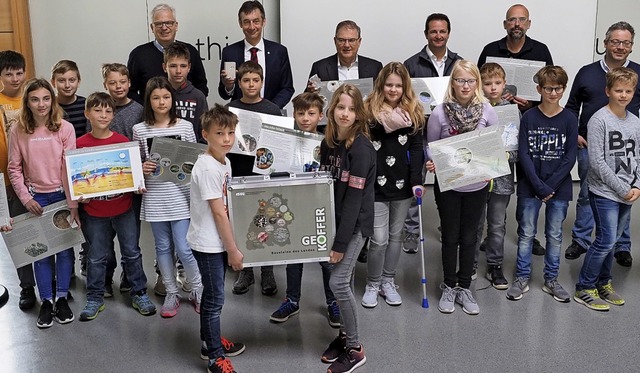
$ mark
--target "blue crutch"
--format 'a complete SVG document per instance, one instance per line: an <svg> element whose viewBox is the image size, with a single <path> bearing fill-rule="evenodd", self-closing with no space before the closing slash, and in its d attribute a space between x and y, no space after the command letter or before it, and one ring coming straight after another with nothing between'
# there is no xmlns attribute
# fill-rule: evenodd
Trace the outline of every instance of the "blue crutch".
<svg viewBox="0 0 640 373"><path fill-rule="evenodd" d="M415 196L417 200L417 204L419 209L419 234L420 244L421 262L422 276L421 281L423 293L422 306L424 308L429 308L426 292L426 275L425 264L424 241L423 229L422 216L422 199L423 189L418 187L415 191Z"/></svg>

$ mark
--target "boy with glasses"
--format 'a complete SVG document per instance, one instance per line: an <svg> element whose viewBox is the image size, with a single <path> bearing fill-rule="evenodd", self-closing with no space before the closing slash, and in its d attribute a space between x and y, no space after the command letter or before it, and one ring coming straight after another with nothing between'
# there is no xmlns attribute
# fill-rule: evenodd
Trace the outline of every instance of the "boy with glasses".
<svg viewBox="0 0 640 373"><path fill-rule="evenodd" d="M540 105L528 111L523 115L520 126L518 149L521 172L518 179L516 217L518 224L518 248L515 280L505 296L510 300L520 300L529 288L533 239L537 231L538 216L541 206L545 202L545 232L546 244L543 291L552 295L556 301L565 303L570 301L570 296L557 280L559 271L562 236L562 224L566 217L567 208L572 198L572 185L571 170L576 160L577 146L577 119L572 113L559 105L568 80L565 70L557 66L545 66L533 78L538 84L537 89L543 98Z"/></svg>

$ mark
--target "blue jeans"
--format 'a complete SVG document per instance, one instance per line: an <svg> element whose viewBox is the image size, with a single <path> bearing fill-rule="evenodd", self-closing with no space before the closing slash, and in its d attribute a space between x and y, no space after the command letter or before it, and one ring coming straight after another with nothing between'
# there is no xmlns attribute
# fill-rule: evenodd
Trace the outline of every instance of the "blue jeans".
<svg viewBox="0 0 640 373"><path fill-rule="evenodd" d="M357 305L353 291L353 287L352 280L357 259L362 247L363 238L359 229L352 237L341 261L335 264L331 274L330 283L331 289L335 295L341 316L341 331L345 333L347 341L346 343L347 347L357 347L360 345L359 341L357 313Z"/></svg>
<svg viewBox="0 0 640 373"><path fill-rule="evenodd" d="M287 282L286 297L290 300L297 303L300 301L301 295L301 288L303 268L303 263L296 263L286 265L286 276ZM335 301L335 297L329 285L329 282L333 265L327 262L320 262L322 270L323 281L326 304L329 305Z"/></svg>
<svg viewBox="0 0 640 373"><path fill-rule="evenodd" d="M611 271L614 255L613 248L616 242L622 234L625 227L629 225L632 206L589 193L589 197L594 216L596 233L595 239L589 247L585 256L576 287L576 290L593 289L598 286L606 284L612 278Z"/></svg>
<svg viewBox="0 0 640 373"><path fill-rule="evenodd" d="M200 272L202 276L202 282L203 290L200 309L200 339L206 343L209 360L214 360L225 355L221 341L220 315L224 304L224 287L227 258L226 252L220 253L205 253L193 250L192 254L196 261Z"/></svg>
<svg viewBox="0 0 640 373"><path fill-rule="evenodd" d="M591 238L594 225L594 214L591 207L588 188L587 177L589 167L588 148L579 149L577 154L578 172L580 183L580 190L576 205L576 218L572 232L572 240L577 243L584 249L588 249L591 244ZM623 233L614 246L614 253L621 251L625 251L629 252L631 249L631 242L630 227L628 223L623 229Z"/></svg>
<svg viewBox="0 0 640 373"><path fill-rule="evenodd" d="M376 201L374 205L374 233L370 240L370 243L367 262L367 282L374 283L380 284L383 278L395 278L397 265L400 257L402 242L401 238L406 216L413 198L407 198L402 200L380 202Z"/></svg>
<svg viewBox="0 0 640 373"><path fill-rule="evenodd" d="M518 224L518 243L516 277L530 278L531 272L531 261L533 241L536 235L539 212L543 202L540 199L531 197L517 197L516 217ZM553 280L557 278L559 270L562 239L562 224L566 217L569 201L554 199L553 198L546 202L545 213L545 228L546 250L544 260L544 277L545 281Z"/></svg>
<svg viewBox="0 0 640 373"><path fill-rule="evenodd" d="M131 294L145 292L147 279L143 270L141 253L137 243L137 231L134 211L130 209L123 214L112 217L96 217L88 215L84 211L81 213L82 225L91 245L88 255L87 266L87 300L102 301L104 294L105 278L108 268L107 264L113 250L113 240L117 234L124 270L132 287Z"/></svg>
<svg viewBox="0 0 640 373"><path fill-rule="evenodd" d="M53 292L52 285L54 278L54 269L55 267L56 290L56 298L62 298L67 296L69 288L74 259L74 252L72 248L61 251L55 255L55 264L52 257L43 258L34 263L34 272L39 293L41 300L49 300L53 301ZM43 208L51 204L65 200L65 194L61 191L48 193L35 193L32 198Z"/></svg>
<svg viewBox="0 0 640 373"><path fill-rule="evenodd" d="M172 251L172 242L175 249L175 253L182 263L184 267L187 280L193 285L193 289L199 288L202 284L201 276L195 259L192 251L187 241L186 237L190 221L186 219L181 220L164 222L150 222L155 242L156 256L158 265L167 293L178 293L176 277L176 267L174 263L174 254Z"/></svg>

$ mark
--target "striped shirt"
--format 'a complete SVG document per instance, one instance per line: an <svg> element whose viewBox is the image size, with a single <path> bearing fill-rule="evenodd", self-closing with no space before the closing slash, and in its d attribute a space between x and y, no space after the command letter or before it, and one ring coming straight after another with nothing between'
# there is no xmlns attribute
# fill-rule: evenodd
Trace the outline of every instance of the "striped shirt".
<svg viewBox="0 0 640 373"><path fill-rule="evenodd" d="M78 95L73 103L67 104L59 104L64 112L64 119L70 122L73 126L75 130L76 139L82 136L91 130L90 124L84 114L86 98Z"/></svg>
<svg viewBox="0 0 640 373"><path fill-rule="evenodd" d="M190 185L188 184L179 186L169 181L161 181L148 178L145 181L147 191L143 194L143 198L140 219L149 222L158 222L173 221L189 219L190 215L189 207L190 199ZM185 120L179 118L176 124L167 128L156 128L144 122L133 125L133 141L138 141L140 146L141 155L143 162L149 158L149 143L147 139L158 137L167 137L179 139L183 141L196 142L196 138L194 133L192 124Z"/></svg>

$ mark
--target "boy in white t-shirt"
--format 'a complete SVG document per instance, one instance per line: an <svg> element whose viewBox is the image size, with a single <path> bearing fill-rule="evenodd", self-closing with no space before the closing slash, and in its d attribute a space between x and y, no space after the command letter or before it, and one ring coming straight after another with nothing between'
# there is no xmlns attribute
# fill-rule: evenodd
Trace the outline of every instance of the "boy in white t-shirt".
<svg viewBox="0 0 640 373"><path fill-rule="evenodd" d="M230 361L224 357L235 356L244 351L245 347L242 343L232 343L221 337L220 326L220 315L224 302L224 287L225 269L228 264L237 272L243 268L243 256L236 244L228 214L226 185L231 176L231 165L227 155L235 141L235 128L238 122L238 117L217 103L212 109L204 113L201 118L202 136L208 143L207 152L199 156L193 167L190 194L190 225L187 235L187 239L198 265L202 277L203 289L200 318L201 326L200 337L202 341L201 358L209 360L208 372L235 372Z"/></svg>

